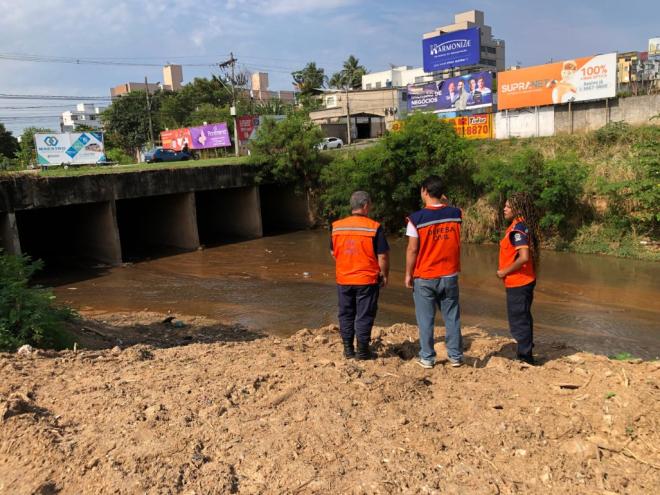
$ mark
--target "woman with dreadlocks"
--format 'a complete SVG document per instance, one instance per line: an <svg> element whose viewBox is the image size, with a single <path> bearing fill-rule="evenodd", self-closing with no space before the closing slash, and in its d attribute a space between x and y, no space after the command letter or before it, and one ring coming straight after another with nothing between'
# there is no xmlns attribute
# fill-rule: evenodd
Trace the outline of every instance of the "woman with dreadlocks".
<svg viewBox="0 0 660 495"><path fill-rule="evenodd" d="M510 331L517 344L517 358L530 364L534 364L533 351L533 318L531 312L531 308L536 280L536 272L539 262L539 231L538 220L533 201L530 195L526 193L515 193L510 195L504 206L504 219L511 222L500 244L498 277L504 281L507 299L507 311Z"/></svg>

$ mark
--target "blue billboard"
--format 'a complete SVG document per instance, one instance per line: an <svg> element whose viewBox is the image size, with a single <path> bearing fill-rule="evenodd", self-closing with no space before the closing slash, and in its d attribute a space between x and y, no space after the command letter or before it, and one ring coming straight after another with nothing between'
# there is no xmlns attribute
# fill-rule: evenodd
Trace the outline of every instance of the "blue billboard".
<svg viewBox="0 0 660 495"><path fill-rule="evenodd" d="M480 60L480 29L477 27L448 33L422 40L423 48L423 64L425 72L430 72L439 71L456 67L470 65L477 65Z"/></svg>
<svg viewBox="0 0 660 495"><path fill-rule="evenodd" d="M408 112L417 110L429 112L440 113L470 110L489 107L493 104L492 86L493 81L491 72L479 72L435 82L428 83L421 86L409 85L407 91L408 95L407 100Z"/></svg>

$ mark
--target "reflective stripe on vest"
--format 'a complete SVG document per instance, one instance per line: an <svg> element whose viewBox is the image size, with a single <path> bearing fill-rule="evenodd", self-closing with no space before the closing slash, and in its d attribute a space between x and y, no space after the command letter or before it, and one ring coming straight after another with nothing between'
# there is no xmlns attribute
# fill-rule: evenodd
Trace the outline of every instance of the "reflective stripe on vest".
<svg viewBox="0 0 660 495"><path fill-rule="evenodd" d="M460 272L460 245L461 213L459 209L443 205L435 207L427 207L411 215L409 221L415 225L419 238L419 248L413 273L414 278L433 279L456 274ZM420 223L415 224L415 220Z"/></svg>
<svg viewBox="0 0 660 495"><path fill-rule="evenodd" d="M379 223L366 217L354 215L335 222L332 229L333 251L336 262L336 279L338 284L345 285L369 285L378 283L378 279L380 271L376 254L374 248L374 239L380 226Z"/></svg>

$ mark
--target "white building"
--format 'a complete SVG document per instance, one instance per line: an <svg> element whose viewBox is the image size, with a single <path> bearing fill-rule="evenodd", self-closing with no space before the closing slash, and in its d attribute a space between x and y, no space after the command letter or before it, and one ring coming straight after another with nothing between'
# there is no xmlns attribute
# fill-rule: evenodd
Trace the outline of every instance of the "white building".
<svg viewBox="0 0 660 495"><path fill-rule="evenodd" d="M405 87L410 84L427 82L432 80L432 75L424 72L423 68L413 68L410 66L393 67L389 70L367 74L362 77L362 89L365 90L386 88L393 87Z"/></svg>
<svg viewBox="0 0 660 495"><path fill-rule="evenodd" d="M93 104L87 103L77 103L76 110L63 112L60 121L61 132L75 132L77 127L82 125L97 129L102 129L102 124L100 118L100 114L106 109L103 107L99 107Z"/></svg>

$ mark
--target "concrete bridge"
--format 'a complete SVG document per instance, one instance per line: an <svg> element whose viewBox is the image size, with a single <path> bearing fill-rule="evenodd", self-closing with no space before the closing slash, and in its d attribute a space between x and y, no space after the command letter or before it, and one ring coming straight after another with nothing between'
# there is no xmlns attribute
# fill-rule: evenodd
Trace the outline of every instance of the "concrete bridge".
<svg viewBox="0 0 660 495"><path fill-rule="evenodd" d="M303 198L294 194L292 188L272 185L257 185L255 168L246 165L171 169L51 178L40 176L8 176L0 179L0 248L12 254L26 253L33 257L46 260L62 258L83 259L115 265L127 260L146 256L166 249L195 250L202 244L220 243L227 240L257 238L270 231L306 228L310 226L307 204Z"/></svg>

